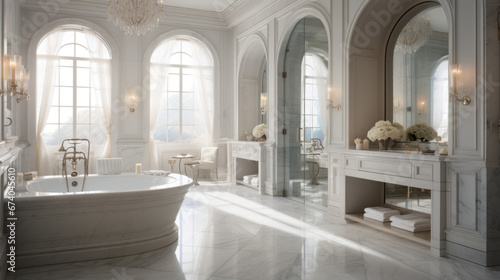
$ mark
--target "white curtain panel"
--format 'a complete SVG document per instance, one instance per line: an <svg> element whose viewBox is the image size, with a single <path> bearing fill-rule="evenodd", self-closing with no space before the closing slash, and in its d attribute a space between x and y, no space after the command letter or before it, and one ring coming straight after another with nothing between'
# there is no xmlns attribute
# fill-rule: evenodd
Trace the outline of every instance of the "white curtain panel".
<svg viewBox="0 0 500 280"><path fill-rule="evenodd" d="M37 123L36 138L37 157L36 162L37 170L40 175L46 175L55 174L57 171L57 159L55 163L51 152L49 152L42 135L46 124L52 102L57 71L55 70L58 63L57 51L61 48L62 40L61 30L56 30L45 39L44 38L45 43L39 46L37 53L37 100L39 110ZM40 84L44 86L39 87Z"/></svg>
<svg viewBox="0 0 500 280"><path fill-rule="evenodd" d="M172 55L174 51L174 45L176 44L176 40L168 40L161 44L154 52L151 58L151 62L149 71L150 105L149 147L150 163L149 169L153 170L157 170L159 165L158 160L158 153L154 137L154 133L159 113L161 107L162 95L167 91L167 86L169 66L168 66Z"/></svg>
<svg viewBox="0 0 500 280"><path fill-rule="evenodd" d="M207 134L207 145L211 147L213 140L213 129L214 115L213 111L214 105L213 106L214 97L213 88L214 90L213 81L213 61L207 61L208 56L205 50L200 47L195 47L193 50L193 58L195 65L201 65L203 66L194 70L194 90L199 95L195 97L200 107L201 111Z"/></svg>
<svg viewBox="0 0 500 280"><path fill-rule="evenodd" d="M91 139L96 141L91 141L91 154L92 152L94 157L90 163L90 173L96 173L96 160L100 158L110 158L111 142L110 133L111 135L111 63L109 51L102 41L97 33L91 30L83 29L87 39L87 45L90 52L91 79L95 92L99 94L102 108L105 124L106 134L106 138L103 142L99 139ZM95 114L99 114L101 112L94 112ZM102 142L102 144L97 143Z"/></svg>

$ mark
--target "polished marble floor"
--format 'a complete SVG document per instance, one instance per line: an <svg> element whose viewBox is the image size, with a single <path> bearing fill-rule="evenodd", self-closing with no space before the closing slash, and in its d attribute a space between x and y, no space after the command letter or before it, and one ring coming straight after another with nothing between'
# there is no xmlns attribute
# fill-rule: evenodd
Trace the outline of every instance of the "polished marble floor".
<svg viewBox="0 0 500 280"><path fill-rule="evenodd" d="M287 199L259 195L250 188L228 184L208 182L200 182L202 186L194 186L187 195L177 220L180 230L178 243L156 251L121 258L21 269L8 275L7 280L97 280L150 280L205 279L218 280L241 279L257 280L286 279L381 279L385 280L396 279L412 280L433 279L462 279L473 280L500 279L500 268L486 268L460 260L434 257L430 255L429 248L376 231L354 223L347 224L319 209L303 205Z"/></svg>

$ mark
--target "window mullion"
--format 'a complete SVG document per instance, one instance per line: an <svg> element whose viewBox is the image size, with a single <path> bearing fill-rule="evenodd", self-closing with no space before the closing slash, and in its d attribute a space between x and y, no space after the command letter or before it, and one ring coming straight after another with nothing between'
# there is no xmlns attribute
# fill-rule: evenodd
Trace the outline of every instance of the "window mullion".
<svg viewBox="0 0 500 280"><path fill-rule="evenodd" d="M183 98L183 66L181 66L180 69L179 74L180 72L179 83L179 116L180 114L179 119L180 120L179 125L180 137L179 142L182 143L183 135L183 117L182 119L183 113L183 106L182 102ZM181 57L181 65L182 63L182 55Z"/></svg>
<svg viewBox="0 0 500 280"><path fill-rule="evenodd" d="M76 131L77 125L76 126L77 120L77 106L76 102L77 102L76 98L76 94L77 90L76 91L77 73L76 68L77 62L76 58L73 58L73 137L76 138L77 138L77 129Z"/></svg>

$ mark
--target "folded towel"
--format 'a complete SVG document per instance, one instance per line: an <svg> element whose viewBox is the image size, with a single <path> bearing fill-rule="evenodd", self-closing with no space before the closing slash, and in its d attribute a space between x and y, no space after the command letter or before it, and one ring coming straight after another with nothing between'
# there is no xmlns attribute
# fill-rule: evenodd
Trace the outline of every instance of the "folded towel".
<svg viewBox="0 0 500 280"><path fill-rule="evenodd" d="M364 213L364 218L367 218L382 222L388 222L390 221L389 217L385 218L381 215L379 215L371 213Z"/></svg>
<svg viewBox="0 0 500 280"><path fill-rule="evenodd" d="M144 171L141 173L145 175L158 176L168 176L171 172L172 171L156 170L150 170L148 171Z"/></svg>
<svg viewBox="0 0 500 280"><path fill-rule="evenodd" d="M97 174L101 175L120 174L121 174L122 170L122 159L120 158L105 158L103 159L97 159L96 162L97 170Z"/></svg>
<svg viewBox="0 0 500 280"><path fill-rule="evenodd" d="M259 179L258 177L254 177L251 181L251 184L254 186L258 186L259 184Z"/></svg>
<svg viewBox="0 0 500 280"><path fill-rule="evenodd" d="M405 225L406 227L418 229L426 228L430 228L430 223L431 223L430 219L424 217L420 214L408 214L404 215L392 216L390 219L391 221L396 223L400 225Z"/></svg>
<svg viewBox="0 0 500 280"><path fill-rule="evenodd" d="M427 227L418 228L410 227L404 224L401 224L396 222L392 222L391 225L391 227L393 227L408 231L412 232L416 232L429 231L430 229L430 225Z"/></svg>
<svg viewBox="0 0 500 280"><path fill-rule="evenodd" d="M250 182L254 177L258 177L258 174L252 174L254 175L249 175L243 176L243 180L245 181L249 181Z"/></svg>
<svg viewBox="0 0 500 280"><path fill-rule="evenodd" d="M377 215L381 215L384 218L389 218L392 216L396 215L400 215L400 212L396 210L384 207L379 207L369 207L364 209L365 212L368 213Z"/></svg>

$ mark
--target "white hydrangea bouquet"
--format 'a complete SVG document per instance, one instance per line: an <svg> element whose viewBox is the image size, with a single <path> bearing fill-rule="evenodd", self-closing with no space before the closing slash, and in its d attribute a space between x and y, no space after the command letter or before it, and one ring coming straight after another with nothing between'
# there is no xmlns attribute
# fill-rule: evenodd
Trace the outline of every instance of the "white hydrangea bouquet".
<svg viewBox="0 0 500 280"><path fill-rule="evenodd" d="M406 132L406 136L408 140L413 141L420 140L423 142L427 142L434 139L438 136L436 130L435 132L434 128L428 125L424 122L422 122L413 125L407 128Z"/></svg>
<svg viewBox="0 0 500 280"><path fill-rule="evenodd" d="M265 141L267 137L267 125L265 124L259 124L253 129L252 134L255 137L256 141Z"/></svg>
<svg viewBox="0 0 500 280"><path fill-rule="evenodd" d="M404 128L400 124L396 123L393 124L389 121L381 121L376 122L375 126L370 129L367 134L368 139L374 142L379 140L379 150L386 150L389 139L396 140L400 140L404 135Z"/></svg>

